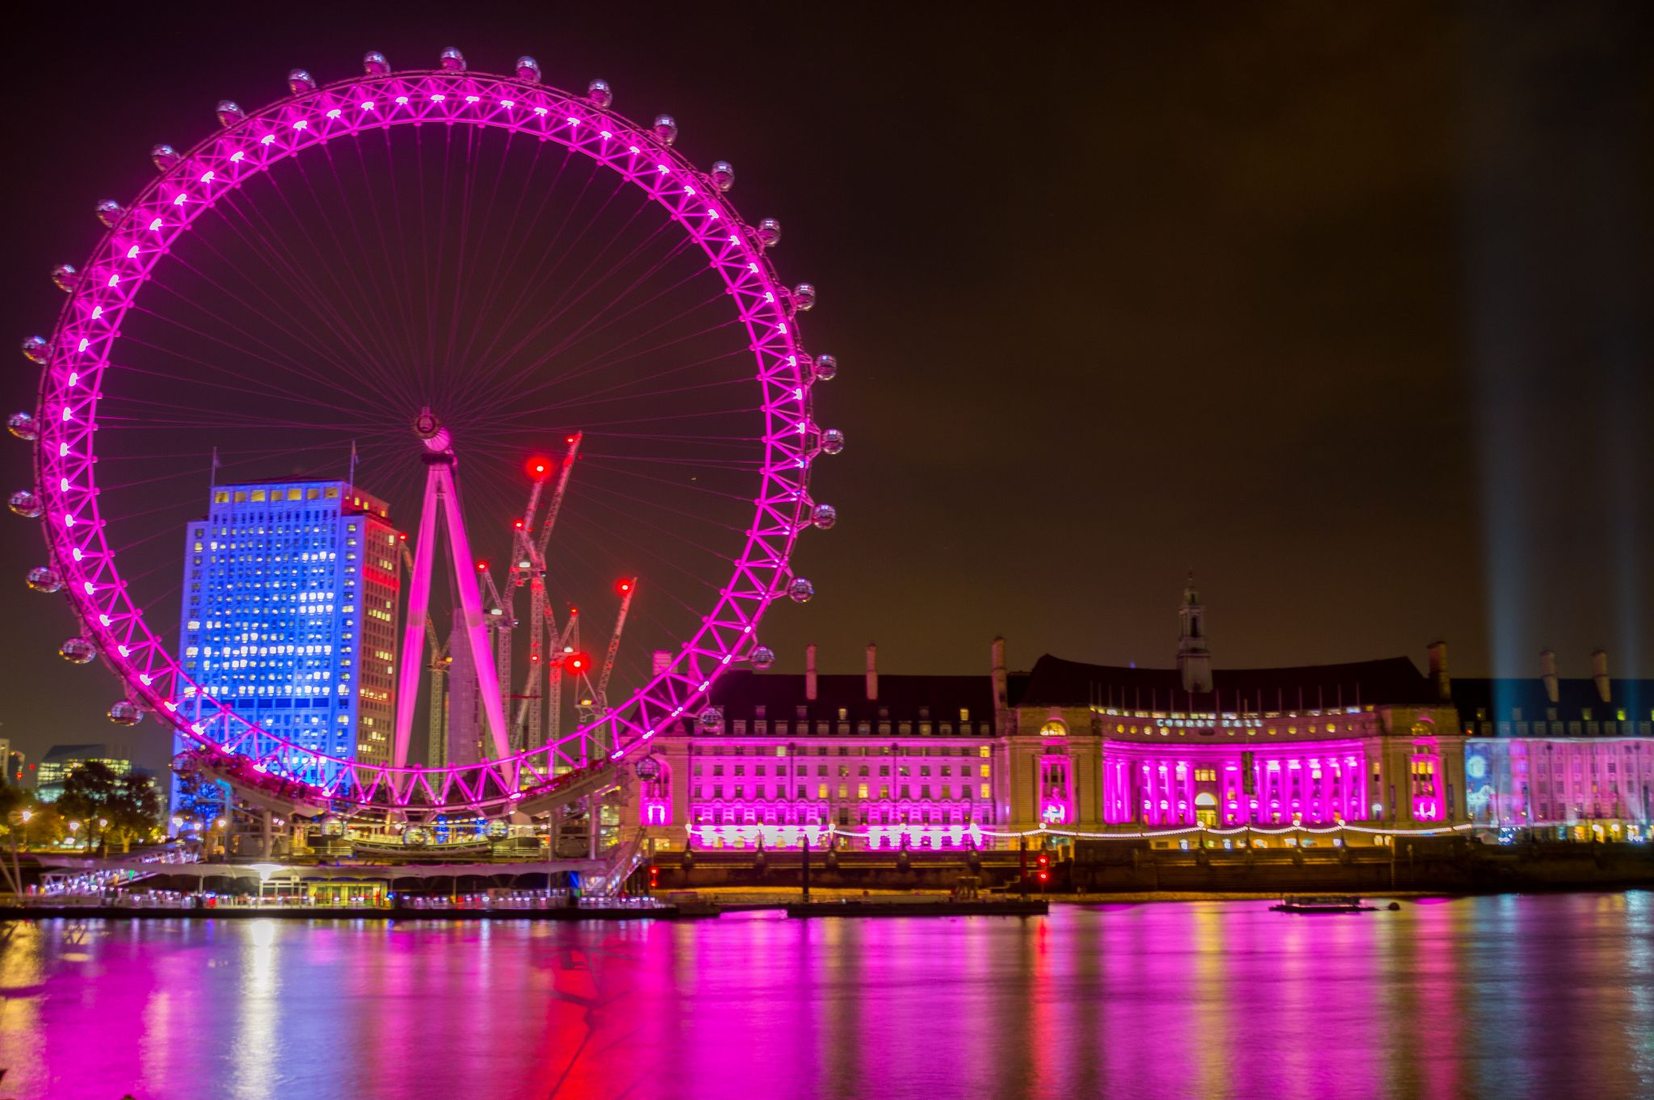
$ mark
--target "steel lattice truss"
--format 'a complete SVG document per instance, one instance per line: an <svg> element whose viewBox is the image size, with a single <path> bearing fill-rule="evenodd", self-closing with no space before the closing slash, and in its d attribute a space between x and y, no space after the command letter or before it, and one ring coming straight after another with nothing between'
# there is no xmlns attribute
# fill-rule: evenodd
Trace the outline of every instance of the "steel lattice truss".
<svg viewBox="0 0 1654 1100"><path fill-rule="evenodd" d="M756 628L765 609L792 581L788 563L798 532L811 521L808 472L822 440L810 414L811 361L802 349L788 294L765 256L763 234L743 221L712 178L670 147L673 127L641 127L604 108L607 96L577 97L537 84L531 62L518 79L454 71L383 72L319 87L298 83L298 93L255 113L220 112L225 128L183 153L156 150L162 172L118 217L80 273L43 356L36 466L48 546L90 642L127 684L132 698L200 745L224 770L341 804L498 810L591 782L591 775L553 777L555 748L600 733L613 751L593 768L612 768L680 717L698 711L719 672L757 647ZM115 353L123 319L147 283L163 276L168 251L193 224L244 182L286 158L369 132L424 122L496 128L563 146L611 170L660 205L702 251L749 338L764 416L762 479L745 545L713 607L667 668L593 724L508 758L437 769L366 764L320 754L257 727L199 689L130 598L99 513L95 468L100 382Z"/></svg>

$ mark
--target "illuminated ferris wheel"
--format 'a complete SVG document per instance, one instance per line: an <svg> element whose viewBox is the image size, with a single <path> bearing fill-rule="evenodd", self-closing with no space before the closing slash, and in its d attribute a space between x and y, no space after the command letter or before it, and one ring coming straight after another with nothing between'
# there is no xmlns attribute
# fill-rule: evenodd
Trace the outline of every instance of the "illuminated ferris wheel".
<svg viewBox="0 0 1654 1100"><path fill-rule="evenodd" d="M672 117L641 126L616 113L603 80L576 96L542 85L536 61L520 57L513 77L470 73L459 50L447 49L438 69L395 72L379 52L366 54L364 75L324 85L295 69L287 96L256 112L218 103L220 130L184 151L158 144L150 154L159 173L128 203L99 203L105 233L83 265L53 272L68 299L50 336L25 340L23 353L42 368L38 409L11 417L11 434L35 443L36 488L12 494L12 510L42 522L51 561L29 573L31 588L66 594L82 627L60 650L71 663L105 662L125 683L110 719L128 724L150 714L188 739L211 772L295 805L490 812L551 806L592 792L669 725L702 712L712 683L730 665L773 663L757 632L766 608L782 595L806 603L814 589L789 564L798 534L836 519L808 490L812 461L843 448L843 434L817 426L811 389L837 372L833 357L804 351L797 316L815 303L814 287L783 285L767 254L781 239L778 221L746 222L729 200L735 170L721 161L702 171L678 153ZM400 650L396 742L384 760L369 760L274 731L181 657L179 545L211 486L327 478L373 487L390 517L420 515ZM579 472L561 507L555 558L542 572L567 605L613 585L614 576L648 575L654 603L633 613L640 639L626 689L543 742L512 744L507 693L483 699L487 735L480 759L457 763L414 759L408 737L438 526L450 536L455 630L486 697L510 645L490 648L476 624L484 609L465 534L517 526L513 559L551 519L518 499L523 456L579 446Z"/></svg>

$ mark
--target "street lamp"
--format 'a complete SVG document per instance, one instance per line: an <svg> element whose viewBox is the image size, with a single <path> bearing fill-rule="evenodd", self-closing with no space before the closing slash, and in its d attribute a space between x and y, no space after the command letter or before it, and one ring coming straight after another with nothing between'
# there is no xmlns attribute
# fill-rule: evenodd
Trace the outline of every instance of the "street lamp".
<svg viewBox="0 0 1654 1100"><path fill-rule="evenodd" d="M77 837L81 822L75 820L71 820L66 824L71 834L71 842L70 846L73 847Z"/></svg>

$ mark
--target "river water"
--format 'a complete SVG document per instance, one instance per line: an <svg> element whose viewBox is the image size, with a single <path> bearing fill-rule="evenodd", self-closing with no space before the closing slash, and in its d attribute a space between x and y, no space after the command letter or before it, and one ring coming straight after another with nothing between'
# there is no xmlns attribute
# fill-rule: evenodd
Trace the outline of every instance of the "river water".
<svg viewBox="0 0 1654 1100"><path fill-rule="evenodd" d="M1626 893L1403 901L1401 911L1315 916L1273 914L1262 901L1060 906L1047 918L786 919L757 914L683 923L164 921L20 926L0 950L0 1066L10 1067L0 1098L280 1098L809 1097L1318 1097L1654 1097L1654 893Z"/></svg>

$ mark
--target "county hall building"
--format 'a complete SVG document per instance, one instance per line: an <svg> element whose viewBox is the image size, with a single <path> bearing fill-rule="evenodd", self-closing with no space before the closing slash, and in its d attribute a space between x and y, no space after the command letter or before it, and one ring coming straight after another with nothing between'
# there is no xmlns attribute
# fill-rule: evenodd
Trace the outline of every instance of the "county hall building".
<svg viewBox="0 0 1654 1100"><path fill-rule="evenodd" d="M839 847L937 849L1010 847L1030 831L1176 835L1177 830L1221 846L1383 841L1388 830L1434 828L1464 821L1464 743L1445 670L1445 646L1431 646L1431 670L1422 674L1406 656L1357 663L1251 670L1214 669L1198 598L1191 584L1183 595L1175 666L1157 669L1090 665L1043 655L1026 674L1007 672L1004 641L993 641L986 675L883 675L870 645L863 675L819 675L811 646L803 676L736 670L714 685L711 718L679 724L659 739L651 779L630 785L633 819L665 845L713 848L833 843Z"/></svg>

